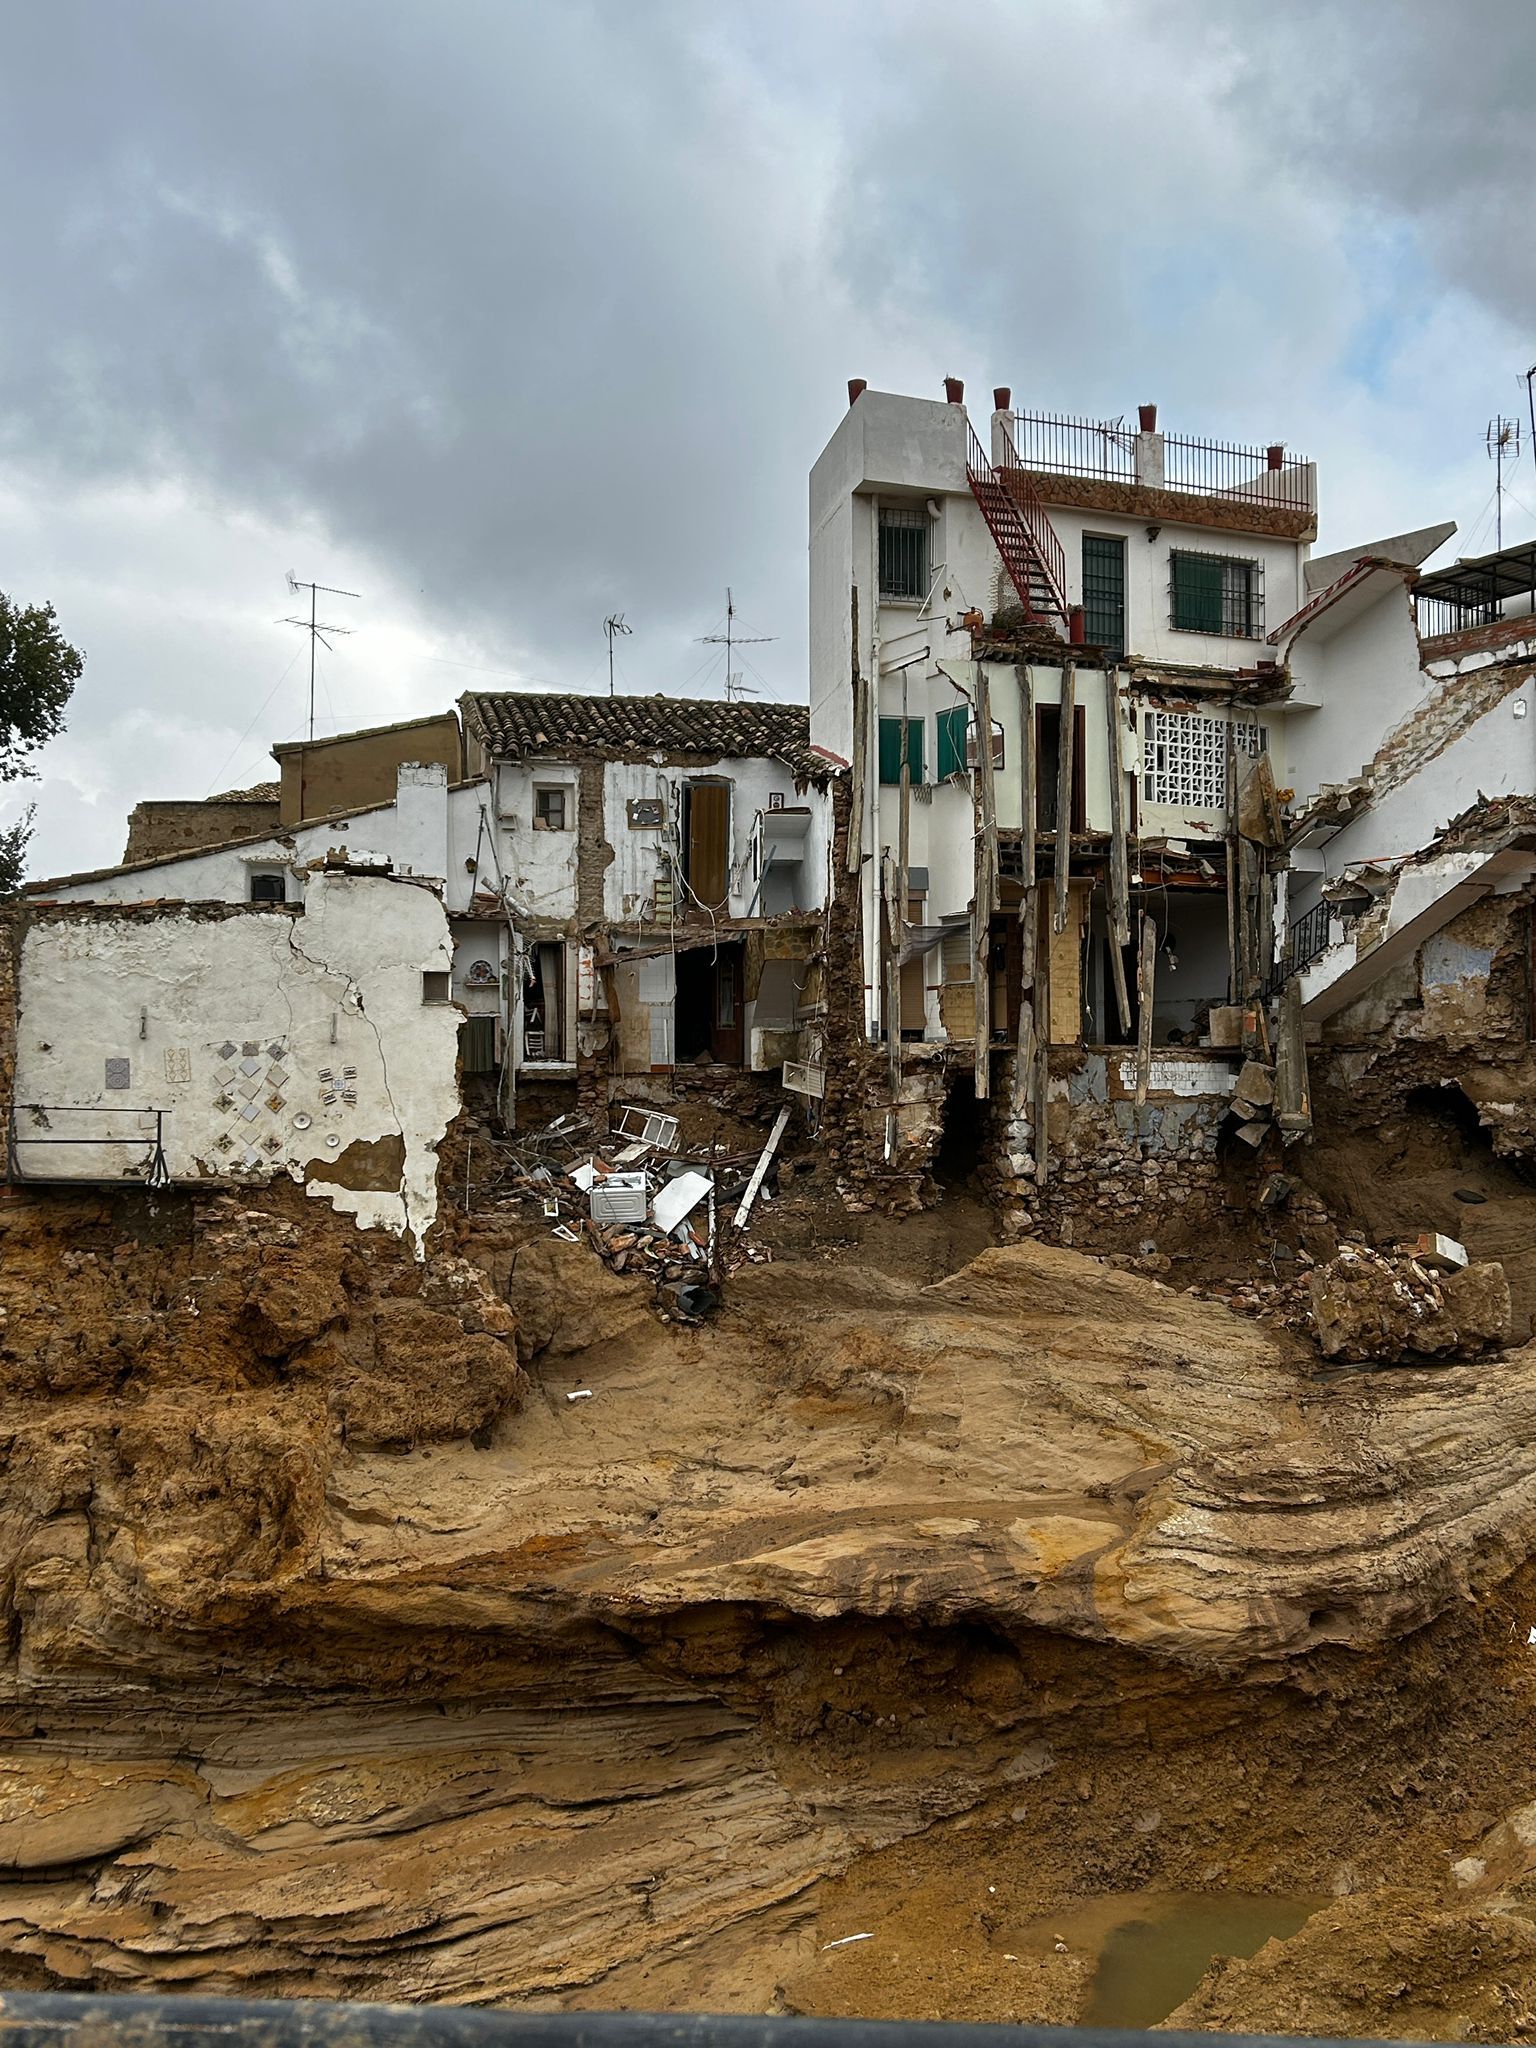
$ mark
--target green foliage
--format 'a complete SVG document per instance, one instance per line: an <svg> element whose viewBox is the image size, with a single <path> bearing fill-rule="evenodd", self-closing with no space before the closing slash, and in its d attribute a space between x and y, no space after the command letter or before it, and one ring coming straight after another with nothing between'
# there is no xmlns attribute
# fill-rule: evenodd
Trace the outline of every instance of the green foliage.
<svg viewBox="0 0 1536 2048"><path fill-rule="evenodd" d="M83 657L60 634L52 605L18 606L0 591L0 784L32 775L31 755L62 731L65 710L83 667ZM31 825L25 820L10 829L13 835L25 827L22 850Z"/></svg>
<svg viewBox="0 0 1536 2048"><path fill-rule="evenodd" d="M23 878L26 858L33 830L36 805L29 805L14 823L0 829L0 901L13 896L19 891Z"/></svg>

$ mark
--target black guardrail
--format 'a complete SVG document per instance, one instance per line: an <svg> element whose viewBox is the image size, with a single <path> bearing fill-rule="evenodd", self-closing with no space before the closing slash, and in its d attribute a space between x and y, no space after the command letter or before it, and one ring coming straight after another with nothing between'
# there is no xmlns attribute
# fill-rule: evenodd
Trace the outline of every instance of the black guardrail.
<svg viewBox="0 0 1536 2048"><path fill-rule="evenodd" d="M205 2042L223 2048L1124 2048L1135 2042L1158 2048L1213 2048L1209 2034L1022 2027L999 2025L650 2013L469 2011L459 2007L343 2004L297 1999L283 2001L0 1993L0 2039L7 2048L200 2048ZM1222 2034L1222 2048L1322 2048L1318 2037ZM1366 2048L1332 2041L1327 2048Z"/></svg>

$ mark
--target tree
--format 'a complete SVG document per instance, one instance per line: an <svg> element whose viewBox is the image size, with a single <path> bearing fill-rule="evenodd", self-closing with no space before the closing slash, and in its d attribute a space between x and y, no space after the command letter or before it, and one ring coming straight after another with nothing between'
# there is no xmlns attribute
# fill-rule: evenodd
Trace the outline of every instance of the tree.
<svg viewBox="0 0 1536 2048"><path fill-rule="evenodd" d="M83 667L83 657L60 634L52 605L19 607L0 591L0 783L35 774L30 757L63 729L64 712Z"/></svg>
<svg viewBox="0 0 1536 2048"><path fill-rule="evenodd" d="M52 605L19 606L0 591L0 785L36 775L32 756L63 730L65 710L83 668L83 656L61 636ZM0 896L13 894L19 888L32 831L35 806L30 806L10 827L0 828Z"/></svg>

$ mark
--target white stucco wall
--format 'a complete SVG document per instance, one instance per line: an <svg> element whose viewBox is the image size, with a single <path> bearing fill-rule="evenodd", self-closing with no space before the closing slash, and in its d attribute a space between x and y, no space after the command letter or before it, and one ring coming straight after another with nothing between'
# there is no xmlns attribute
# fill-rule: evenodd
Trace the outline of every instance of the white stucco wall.
<svg viewBox="0 0 1536 2048"><path fill-rule="evenodd" d="M1305 805L1324 785L1344 783L1363 773L1386 735L1426 697L1433 686L1421 669L1418 641L1407 596L1401 581L1393 577L1375 603L1330 632L1327 613L1295 640L1286 655L1303 702L1288 710L1285 720L1284 774L1276 760L1277 782L1294 789L1298 805Z"/></svg>
<svg viewBox="0 0 1536 2048"><path fill-rule="evenodd" d="M250 909L212 916L180 907L149 916L38 916L25 933L20 959L15 1097L19 1137L48 1134L27 1105L54 1106L48 1122L59 1136L95 1138L154 1131L153 1109L163 1110L166 1167L173 1181L266 1181L283 1172L364 1225L412 1233L419 1253L436 1212L436 1149L458 1107L456 1069L459 1011L449 1002L424 1000L424 974L450 970L449 928L440 897L424 885L376 876L322 873L310 878L305 908ZM21 1144L21 1168L34 1179L142 1179L147 1149ZM109 1062L127 1061L126 1086L108 1087ZM370 1162L363 1148L384 1145Z"/></svg>
<svg viewBox="0 0 1536 2048"><path fill-rule="evenodd" d="M474 883L463 862L474 854L480 809L488 793L484 783L448 789L445 770L439 764L408 764L402 768L396 803L372 807L349 818L298 825L259 840L208 851L194 851L134 867L46 885L47 900L129 904L155 900L239 903L248 902L251 873L282 871L288 902L303 902L310 866L334 851L359 864L372 859L442 886L449 910L467 909ZM485 886L495 887L488 860L481 878Z"/></svg>

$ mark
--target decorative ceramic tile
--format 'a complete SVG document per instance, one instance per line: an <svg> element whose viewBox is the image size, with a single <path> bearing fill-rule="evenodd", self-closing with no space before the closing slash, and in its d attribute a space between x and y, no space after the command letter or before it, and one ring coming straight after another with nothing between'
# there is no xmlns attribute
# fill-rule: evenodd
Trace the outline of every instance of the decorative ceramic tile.
<svg viewBox="0 0 1536 2048"><path fill-rule="evenodd" d="M221 1060L232 1061L239 1049L233 1041L226 1041L217 1049Z"/></svg>
<svg viewBox="0 0 1536 2048"><path fill-rule="evenodd" d="M214 1141L215 1148L226 1152L232 1148L234 1142L229 1133L224 1131Z"/></svg>
<svg viewBox="0 0 1536 2048"><path fill-rule="evenodd" d="M280 1112L285 1106L285 1099L280 1092L275 1092L267 1098L266 1107L274 1113Z"/></svg>
<svg viewBox="0 0 1536 2048"><path fill-rule="evenodd" d="M261 1112L258 1104L251 1102L242 1106L239 1112L240 1116L247 1121L254 1120Z"/></svg>
<svg viewBox="0 0 1536 2048"><path fill-rule="evenodd" d="M287 1049L284 1043L278 1039L267 1045L267 1056L274 1061L281 1061L286 1057Z"/></svg>
<svg viewBox="0 0 1536 2048"><path fill-rule="evenodd" d="M261 1155L254 1147L247 1147L243 1155L242 1162L245 1167L252 1168L261 1164Z"/></svg>
<svg viewBox="0 0 1536 2048"><path fill-rule="evenodd" d="M240 1061L240 1071L246 1075L251 1076L259 1073L261 1066L261 1060L253 1055L248 1055Z"/></svg>
<svg viewBox="0 0 1536 2048"><path fill-rule="evenodd" d="M243 1057L248 1058L257 1056L261 1050L257 1041L247 1041L242 1043L240 1050Z"/></svg>
<svg viewBox="0 0 1536 2048"><path fill-rule="evenodd" d="M268 1070L266 1078L268 1083L274 1088L281 1088L287 1082L287 1076L285 1070L281 1064L273 1064Z"/></svg>
<svg viewBox="0 0 1536 2048"><path fill-rule="evenodd" d="M235 1073L234 1067L226 1062L215 1070L214 1079L221 1086L226 1086L233 1081Z"/></svg>
<svg viewBox="0 0 1536 2048"><path fill-rule="evenodd" d="M105 1059L105 1085L107 1089L120 1090L129 1088L131 1084L131 1065L129 1059L124 1057L110 1057Z"/></svg>

